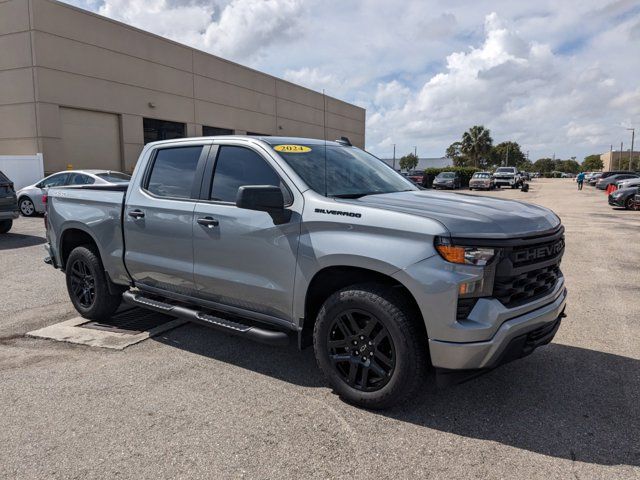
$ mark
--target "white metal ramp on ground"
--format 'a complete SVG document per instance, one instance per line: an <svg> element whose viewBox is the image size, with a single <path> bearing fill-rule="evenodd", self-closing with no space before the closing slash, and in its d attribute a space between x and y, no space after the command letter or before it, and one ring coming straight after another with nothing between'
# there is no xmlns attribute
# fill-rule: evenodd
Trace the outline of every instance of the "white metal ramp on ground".
<svg viewBox="0 0 640 480"><path fill-rule="evenodd" d="M186 321L154 312L134 308L118 312L112 318L105 322L97 322L78 317L27 333L29 337L53 340L96 347L120 350L187 323Z"/></svg>

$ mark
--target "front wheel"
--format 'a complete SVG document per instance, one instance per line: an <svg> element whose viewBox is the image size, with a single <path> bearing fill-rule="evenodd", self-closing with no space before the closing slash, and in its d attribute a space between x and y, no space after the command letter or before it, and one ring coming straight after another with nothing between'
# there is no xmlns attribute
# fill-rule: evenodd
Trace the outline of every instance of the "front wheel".
<svg viewBox="0 0 640 480"><path fill-rule="evenodd" d="M367 408L386 408L402 401L414 392L423 381L428 365L426 336L420 325L421 319L404 297L395 292L391 287L374 284L363 284L347 287L333 294L324 303L318 315L314 330L314 349L317 362L336 393L347 402Z"/></svg>
<svg viewBox="0 0 640 480"><path fill-rule="evenodd" d="M84 245L75 248L70 254L65 266L67 288L69 296L75 308L82 317L94 320L106 320L114 314L121 302L121 295L115 295L110 292L103 265L99 257L91 246Z"/></svg>
<svg viewBox="0 0 640 480"><path fill-rule="evenodd" d="M12 227L13 222L10 218L9 220L4 220L0 221L0 234L4 234L9 232Z"/></svg>
<svg viewBox="0 0 640 480"><path fill-rule="evenodd" d="M633 210L634 208L634 201L632 196L625 201L625 209L628 210Z"/></svg>

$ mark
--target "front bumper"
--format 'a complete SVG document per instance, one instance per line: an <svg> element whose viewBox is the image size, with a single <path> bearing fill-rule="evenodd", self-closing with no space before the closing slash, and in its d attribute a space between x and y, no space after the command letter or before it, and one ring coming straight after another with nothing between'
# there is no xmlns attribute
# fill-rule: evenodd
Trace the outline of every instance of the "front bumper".
<svg viewBox="0 0 640 480"><path fill-rule="evenodd" d="M500 178L496 177L495 180L495 184L498 185L508 185L510 186L515 184L516 182L515 178Z"/></svg>
<svg viewBox="0 0 640 480"><path fill-rule="evenodd" d="M432 363L436 369L457 370L467 370L490 369L504 363L505 358L514 359L524 355L517 355L517 346L526 343L527 335L542 329L559 324L559 319L563 314L566 304L567 292L563 285L560 291L553 301L541 307L510 319L501 324L493 336L489 340L478 342L458 343L429 339L429 345ZM550 335L546 335L544 339L546 343L550 342L558 327L550 328ZM533 346L532 351L544 342ZM510 350L511 354L507 355Z"/></svg>
<svg viewBox="0 0 640 480"><path fill-rule="evenodd" d="M608 200L609 205L619 207L623 207L625 206L625 202L623 197L619 197L615 198L611 195L609 195Z"/></svg>

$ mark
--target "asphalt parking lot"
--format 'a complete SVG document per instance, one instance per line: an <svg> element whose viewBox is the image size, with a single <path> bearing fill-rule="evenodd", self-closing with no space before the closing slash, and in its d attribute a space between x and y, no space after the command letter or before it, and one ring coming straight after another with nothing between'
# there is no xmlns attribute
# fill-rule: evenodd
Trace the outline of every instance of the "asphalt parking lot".
<svg viewBox="0 0 640 480"><path fill-rule="evenodd" d="M588 187L579 193L573 180L534 180L528 193L510 190L479 193L537 203L554 209L565 223L567 251L562 264L570 294L566 317L553 343L520 361L505 366L471 382L437 393L424 393L405 406L382 412L364 411L343 403L331 392L317 370L311 350L267 347L187 324L119 352L25 337L26 332L76 316L65 291L63 274L42 263L44 227L41 218L19 219L11 233L0 239L0 478L349 478L353 479L394 478L640 478L640 213L609 208L604 194Z"/></svg>

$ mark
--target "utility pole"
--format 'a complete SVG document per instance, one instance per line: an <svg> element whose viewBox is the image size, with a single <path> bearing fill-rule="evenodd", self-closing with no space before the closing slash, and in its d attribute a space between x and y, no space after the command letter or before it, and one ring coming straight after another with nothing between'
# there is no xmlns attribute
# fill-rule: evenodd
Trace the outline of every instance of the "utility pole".
<svg viewBox="0 0 640 480"><path fill-rule="evenodd" d="M396 144L393 144L393 168L395 171L396 157Z"/></svg>
<svg viewBox="0 0 640 480"><path fill-rule="evenodd" d="M621 169L621 165L623 148L623 142L621 142L621 144L619 154L619 160L618 169Z"/></svg>
<svg viewBox="0 0 640 480"><path fill-rule="evenodd" d="M507 144L507 145L506 155L505 166L509 166L509 144Z"/></svg>
<svg viewBox="0 0 640 480"><path fill-rule="evenodd" d="M414 154L417 158L417 146L414 146Z"/></svg>
<svg viewBox="0 0 640 480"><path fill-rule="evenodd" d="M632 131L631 144L631 148L629 158L629 166L628 170L631 171L632 169L632 164L633 152L634 144L635 128L628 128L626 129Z"/></svg>

